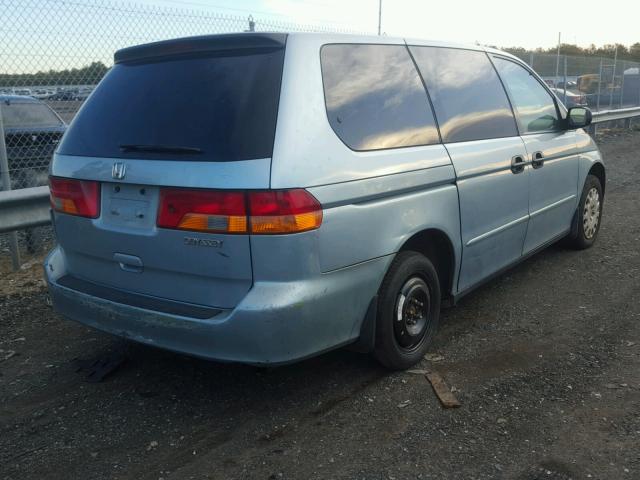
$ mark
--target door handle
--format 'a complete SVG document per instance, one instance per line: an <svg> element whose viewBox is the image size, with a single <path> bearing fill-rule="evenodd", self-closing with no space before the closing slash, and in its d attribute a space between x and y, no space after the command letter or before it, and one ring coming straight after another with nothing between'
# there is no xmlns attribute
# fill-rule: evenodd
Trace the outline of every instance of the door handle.
<svg viewBox="0 0 640 480"><path fill-rule="evenodd" d="M531 162L526 161L524 156L522 155L517 155L513 157L512 156L511 165L511 170L513 174L518 174L524 172L525 168L526 165L530 163Z"/></svg>
<svg viewBox="0 0 640 480"><path fill-rule="evenodd" d="M539 151L533 153L532 158L531 164L534 169L542 168L544 165L544 156L543 152Z"/></svg>

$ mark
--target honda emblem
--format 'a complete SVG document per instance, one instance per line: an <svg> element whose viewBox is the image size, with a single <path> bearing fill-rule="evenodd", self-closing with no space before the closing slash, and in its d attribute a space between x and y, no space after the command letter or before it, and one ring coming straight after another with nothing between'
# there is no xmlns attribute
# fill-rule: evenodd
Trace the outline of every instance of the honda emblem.
<svg viewBox="0 0 640 480"><path fill-rule="evenodd" d="M120 180L124 178L125 177L126 169L126 165L122 162L116 162L113 164L112 171L112 178L115 179Z"/></svg>

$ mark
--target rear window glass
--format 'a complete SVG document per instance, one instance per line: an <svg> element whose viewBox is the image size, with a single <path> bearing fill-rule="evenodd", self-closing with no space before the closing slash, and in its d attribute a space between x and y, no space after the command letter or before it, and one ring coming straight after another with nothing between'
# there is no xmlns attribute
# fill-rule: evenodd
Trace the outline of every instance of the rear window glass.
<svg viewBox="0 0 640 480"><path fill-rule="evenodd" d="M205 161L233 161L263 158L272 156L284 54L284 48L272 49L245 49L195 56L178 56L158 61L119 63L112 68L80 111L59 148L61 154L103 157ZM122 148L136 146L142 148Z"/></svg>
<svg viewBox="0 0 640 480"><path fill-rule="evenodd" d="M61 126L62 123L58 116L46 105L42 103L30 102L20 102L4 101L0 106L0 110L2 113L3 124L5 128L15 128L54 127Z"/></svg>
<svg viewBox="0 0 640 480"><path fill-rule="evenodd" d="M338 136L346 145L355 150L371 150L433 144L440 140L426 92L409 54L405 46L389 45L356 45L334 44L324 46L321 53L322 71L326 105L329 122Z"/></svg>
<svg viewBox="0 0 640 480"><path fill-rule="evenodd" d="M410 47L411 51L426 84L431 97L444 142L455 142L514 136L518 135L514 117L507 96L498 76L485 52L437 47Z"/></svg>

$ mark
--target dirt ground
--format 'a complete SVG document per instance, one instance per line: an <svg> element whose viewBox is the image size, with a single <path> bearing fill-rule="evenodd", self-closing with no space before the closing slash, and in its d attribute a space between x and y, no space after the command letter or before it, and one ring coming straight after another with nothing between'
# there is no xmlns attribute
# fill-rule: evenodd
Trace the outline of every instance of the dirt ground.
<svg viewBox="0 0 640 480"><path fill-rule="evenodd" d="M443 410L423 375L385 372L368 356L341 350L295 365L269 370L207 362L131 343L89 330L51 312L37 262L18 274L9 274L7 256L2 257L0 291L0 479L335 479L640 479L640 132L607 133L599 139L609 169L603 224L596 246L580 253L554 245L446 310L432 352L443 358L420 365L440 372L463 405L459 409ZM88 383L83 363L124 354L126 362L101 383Z"/></svg>

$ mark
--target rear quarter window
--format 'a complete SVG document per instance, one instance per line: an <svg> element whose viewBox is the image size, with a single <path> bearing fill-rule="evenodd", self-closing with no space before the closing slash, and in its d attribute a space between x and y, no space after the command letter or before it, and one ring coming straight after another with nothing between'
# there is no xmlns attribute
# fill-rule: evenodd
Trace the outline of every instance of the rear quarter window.
<svg viewBox="0 0 640 480"><path fill-rule="evenodd" d="M450 48L411 46L411 50L431 97L444 142L456 142L514 136L518 135L515 120L505 91L495 70L485 52Z"/></svg>
<svg viewBox="0 0 640 480"><path fill-rule="evenodd" d="M434 144L440 142L432 111L423 85L406 47L401 45L331 44L322 47L321 60L326 109L330 125L338 136L349 148L360 151Z"/></svg>
<svg viewBox="0 0 640 480"><path fill-rule="evenodd" d="M222 162L266 158L272 155L285 48L251 48L192 54L184 54L156 59L126 61L115 65L108 73L76 117L59 148L61 154L136 159L160 159ZM174 151L168 148L163 151L121 148L124 144L148 147L180 147Z"/></svg>

